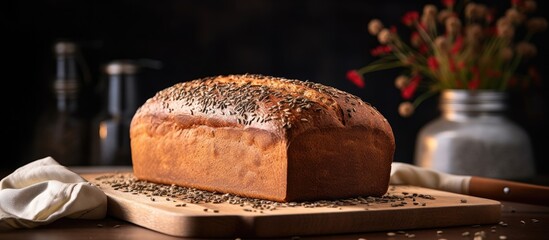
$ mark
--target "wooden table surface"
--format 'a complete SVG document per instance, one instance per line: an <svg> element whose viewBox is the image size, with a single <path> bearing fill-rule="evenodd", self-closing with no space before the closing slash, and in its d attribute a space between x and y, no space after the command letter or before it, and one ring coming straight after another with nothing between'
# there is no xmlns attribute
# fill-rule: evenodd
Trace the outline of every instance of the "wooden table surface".
<svg viewBox="0 0 549 240"><path fill-rule="evenodd" d="M361 239L446 239L457 239L462 240L473 239L476 232L484 232L486 237L481 239L533 239L537 240L548 239L549 233L549 208L545 207L504 202L504 206L502 210L502 220L506 225L494 225L468 226L445 228L411 230L403 232L395 231L396 236L392 237L388 236L388 232L373 232L356 234L313 236L290 236L284 239L323 239L327 240L344 239L354 240ZM109 217L99 220L84 220L62 219L48 225L33 229L16 230L0 233L0 239L13 240L29 240L90 239L152 239L159 240L190 239L192 238L179 238L156 232L133 224ZM411 234L415 235L410 238Z"/></svg>
<svg viewBox="0 0 549 240"><path fill-rule="evenodd" d="M508 202L502 202L503 206L500 224L476 225L442 228L420 229L401 231L397 229L393 231L372 232L353 234L310 236L290 236L281 239L328 239L332 240L339 239L428 239L457 239L461 240L470 239L549 239L549 207ZM87 220L61 219L51 224L31 229L24 229L0 232L0 239L12 240L23 239L28 240L39 239L43 240L54 239L156 239L160 240L179 239L197 239L195 238L180 238L153 231L113 217L109 217L98 220ZM75 169L76 172L89 172L89 169ZM482 234L484 238L474 237Z"/></svg>

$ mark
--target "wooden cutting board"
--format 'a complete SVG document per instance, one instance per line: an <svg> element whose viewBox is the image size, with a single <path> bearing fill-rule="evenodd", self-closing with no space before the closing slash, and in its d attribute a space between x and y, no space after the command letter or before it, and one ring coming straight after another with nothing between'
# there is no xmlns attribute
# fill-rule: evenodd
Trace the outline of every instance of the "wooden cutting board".
<svg viewBox="0 0 549 240"><path fill-rule="evenodd" d="M285 237L321 234L336 234L378 231L404 230L464 225L491 224L500 222L501 204L497 201L413 186L390 186L386 198L366 198L334 202L321 202L323 206L305 206L301 203L281 204L273 210L255 207L251 205L225 202L217 203L193 203L175 196L149 192L127 191L113 183L112 179L121 182L133 179L132 173L104 173L100 174L81 174L84 178L100 187L108 197L108 214L146 228L170 235L182 237Z"/></svg>

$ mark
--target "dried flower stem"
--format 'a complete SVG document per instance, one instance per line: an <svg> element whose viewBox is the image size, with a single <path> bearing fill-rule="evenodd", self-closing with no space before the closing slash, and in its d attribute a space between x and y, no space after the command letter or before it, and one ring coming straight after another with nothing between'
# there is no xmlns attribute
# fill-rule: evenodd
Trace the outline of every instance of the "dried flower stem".
<svg viewBox="0 0 549 240"><path fill-rule="evenodd" d="M526 5L518 4L516 0L512 2L511 6L502 17L495 21L487 6L467 0L457 2L452 0L442 0L445 9L439 11L435 5L431 4L424 6L422 15L416 11L409 11L402 18L402 23L413 30L409 44L396 33L396 28L383 28L383 23L378 19L372 20L369 25L370 34L377 35L379 43L383 44L371 52L381 58L355 71L362 75L371 72L396 68L402 68L407 69L410 81L402 82L396 84L401 92L402 99L408 103L414 96L413 106L416 107L427 98L445 89L466 89L470 90L485 89L505 91L510 87L510 82L516 82L517 71L524 59L536 55L536 47L529 42L534 33L544 31L547 27L547 21L542 17L535 17L528 20L529 13L535 8L533 0L529 0L530 10L526 11ZM515 46L516 34L521 33L517 29L521 26L526 27L526 33L522 41ZM406 113L414 112L410 103L405 105Z"/></svg>

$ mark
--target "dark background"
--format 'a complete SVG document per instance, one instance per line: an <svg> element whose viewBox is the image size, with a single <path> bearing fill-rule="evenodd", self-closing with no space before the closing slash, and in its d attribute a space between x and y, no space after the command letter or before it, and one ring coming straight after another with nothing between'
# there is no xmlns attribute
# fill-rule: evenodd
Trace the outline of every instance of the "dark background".
<svg viewBox="0 0 549 240"><path fill-rule="evenodd" d="M253 73L312 81L334 86L357 95L380 110L392 125L397 145L395 161L412 162L415 138L419 128L437 116L436 97L430 99L418 108L415 115L409 118L401 118L396 111L401 98L392 81L400 71L392 70L369 74L365 89L359 89L345 79L346 70L360 67L374 60L369 51L378 44L376 39L367 33L367 22L373 18L378 18L388 25L394 25L404 30L399 18L408 10L421 10L424 4L432 3L440 7L440 1L395 1L326 0L266 1L257 0L201 1L168 0L158 1L128 0L106 1L44 0L40 1L2 1L0 9L3 47L3 92L2 96L3 122L1 133L4 139L0 161L0 169L13 169L36 159L28 155L37 118L51 101L51 82L55 68L52 50L53 43L59 39L71 39L79 44L91 73L94 86L99 86L104 79L101 69L104 64L115 59L151 59L161 61L163 68L155 70L145 70L140 73L141 102L159 90L181 81L221 74ZM510 117L526 129L532 140L539 174L549 174L547 151L547 102L548 33L546 32L533 37L539 52L533 61L540 69L543 84L513 96ZM92 117L102 108L101 96L90 96L90 103L86 106L87 116ZM509 1L476 1L486 3L500 10L509 8ZM548 2L538 1L538 15L546 13Z"/></svg>

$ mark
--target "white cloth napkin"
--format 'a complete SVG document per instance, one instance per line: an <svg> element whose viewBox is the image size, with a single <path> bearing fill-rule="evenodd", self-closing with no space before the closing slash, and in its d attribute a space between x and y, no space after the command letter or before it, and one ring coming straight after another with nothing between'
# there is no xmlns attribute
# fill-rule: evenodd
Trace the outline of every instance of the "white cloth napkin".
<svg viewBox="0 0 549 240"><path fill-rule="evenodd" d="M19 168L0 181L0 231L17 228L32 228L41 225L45 225L63 217L85 219L99 219L105 217L107 208L107 197L100 189L88 182L80 176L60 164L50 157L46 157L32 162Z"/></svg>
<svg viewBox="0 0 549 240"><path fill-rule="evenodd" d="M434 189L463 194L469 194L469 185L471 176L458 175L450 174L405 163L397 162L393 162L391 166L390 184L395 185L410 185Z"/></svg>

